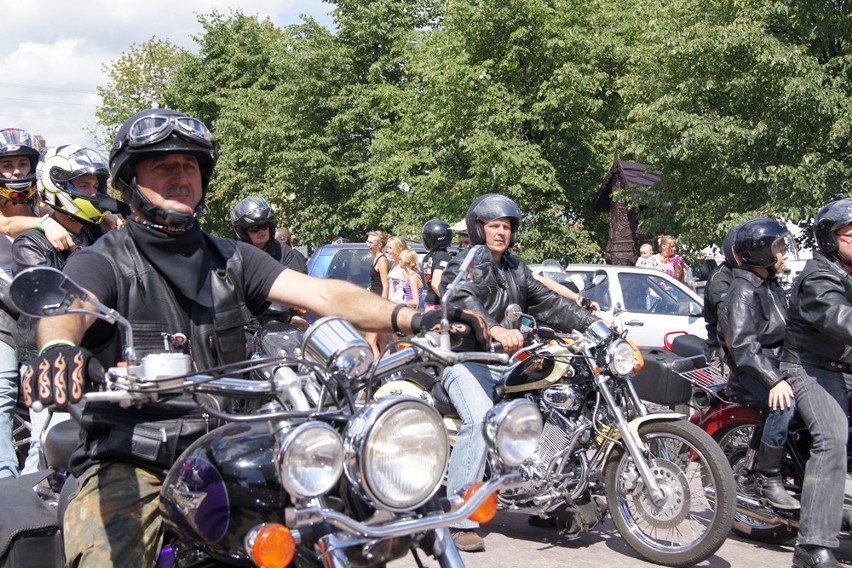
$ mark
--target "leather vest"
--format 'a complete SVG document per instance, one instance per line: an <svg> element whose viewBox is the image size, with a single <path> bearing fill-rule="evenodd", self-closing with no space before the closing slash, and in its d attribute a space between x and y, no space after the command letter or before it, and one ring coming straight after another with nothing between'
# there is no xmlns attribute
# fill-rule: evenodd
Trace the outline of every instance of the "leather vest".
<svg viewBox="0 0 852 568"><path fill-rule="evenodd" d="M99 250L112 264L117 282L118 296L114 308L129 320L133 328L137 355L142 356L163 351L163 333L184 333L189 340L189 350L195 369L202 369L243 360L246 356L244 326L251 321L251 315L245 303L242 258L233 240L204 235L210 253L214 259L210 277L213 300L213 310L182 297L176 297L173 288L145 258L129 235L123 233L122 238L102 238ZM121 358L120 347L116 341L111 353L100 353L99 358L105 366L112 365Z"/></svg>
<svg viewBox="0 0 852 568"><path fill-rule="evenodd" d="M183 297L177 298L172 287L144 257L126 231L103 238L98 249L112 264L118 286L118 294L115 309L129 320L133 328L137 356L164 351L162 333L183 332L187 337L194 368L200 370L246 359L246 341L244 327L252 318L244 297L242 257L234 241L204 235L209 252L214 258L210 275L213 300L212 311ZM86 434L71 459L71 471L78 476L94 463L116 461L129 462L163 474L177 457L195 440L216 425L197 405L189 395L185 395L136 408L123 408L107 403L93 403L72 407L71 412ZM121 343L114 337L107 347L93 350L104 365L109 367L121 359Z"/></svg>

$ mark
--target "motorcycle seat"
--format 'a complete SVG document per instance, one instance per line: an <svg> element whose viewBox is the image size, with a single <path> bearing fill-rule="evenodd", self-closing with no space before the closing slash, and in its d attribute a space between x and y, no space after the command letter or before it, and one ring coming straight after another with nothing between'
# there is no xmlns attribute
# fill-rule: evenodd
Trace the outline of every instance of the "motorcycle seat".
<svg viewBox="0 0 852 568"><path fill-rule="evenodd" d="M457 412L442 382L438 381L432 387L430 391L433 399L433 403L436 409L444 416L457 416ZM495 388L493 402L496 403L502 399L505 393L505 384L502 383Z"/></svg>
<svg viewBox="0 0 852 568"><path fill-rule="evenodd" d="M69 471L71 455L78 446L80 441L80 435L81 431L78 423L73 419L57 423L48 430L43 446L46 461L49 466L61 471Z"/></svg>
<svg viewBox="0 0 852 568"><path fill-rule="evenodd" d="M698 355L703 355L706 359L707 352L707 348L705 340L697 336L689 334L683 334L673 338L671 349L676 355L683 357L692 357Z"/></svg>

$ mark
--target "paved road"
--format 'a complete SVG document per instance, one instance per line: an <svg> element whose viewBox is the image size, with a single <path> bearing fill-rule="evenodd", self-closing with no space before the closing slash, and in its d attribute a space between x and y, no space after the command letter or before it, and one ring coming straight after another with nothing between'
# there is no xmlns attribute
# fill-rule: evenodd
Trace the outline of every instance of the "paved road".
<svg viewBox="0 0 852 568"><path fill-rule="evenodd" d="M462 553L467 568L640 568L657 565L641 560L620 538L612 523L608 520L594 531L574 540L569 540L559 536L555 528L536 528L528 526L525 516L501 512L492 522L484 526L482 532L486 537L487 551L479 553ZM704 568L788 568L792 561L792 545L782 546L763 545L738 538L732 534L715 555L697 566ZM852 542L843 542L835 554L843 564L852 566ZM410 557L389 564L389 568L416 568L416 562ZM426 558L424 563L430 567L438 566L434 559Z"/></svg>

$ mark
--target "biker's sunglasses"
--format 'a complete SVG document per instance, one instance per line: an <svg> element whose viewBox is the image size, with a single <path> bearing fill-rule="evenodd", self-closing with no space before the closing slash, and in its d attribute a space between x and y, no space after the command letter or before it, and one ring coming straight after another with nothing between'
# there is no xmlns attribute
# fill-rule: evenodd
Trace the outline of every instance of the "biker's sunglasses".
<svg viewBox="0 0 852 568"><path fill-rule="evenodd" d="M117 147L125 142L131 148L154 144L166 139L173 133L189 141L211 148L213 147L211 132L204 123L195 118L186 116L160 115L155 114L142 117L136 120L130 127L124 141L119 141Z"/></svg>

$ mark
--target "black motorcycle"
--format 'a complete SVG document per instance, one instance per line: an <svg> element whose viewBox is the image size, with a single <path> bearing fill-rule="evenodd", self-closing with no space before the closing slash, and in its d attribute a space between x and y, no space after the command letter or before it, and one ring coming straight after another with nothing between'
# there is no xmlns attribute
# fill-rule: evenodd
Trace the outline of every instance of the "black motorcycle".
<svg viewBox="0 0 852 568"><path fill-rule="evenodd" d="M85 393L83 404L108 403L129 408L188 393L218 427L201 436L171 465L162 487L160 508L169 532L157 566L253 565L264 566L379 566L418 550L435 557L442 567L464 566L446 527L493 505L497 490L513 487L520 480L516 471L507 467L483 486L471 489L465 496L438 497L448 460L449 444L440 416L427 402L407 396L366 404L371 377L448 364L483 355L440 350L404 349L374 364L370 347L349 323L339 318L322 318L310 327L298 346L290 328L257 335L253 359L197 373L191 371L188 355L172 351L136 357L131 326L122 316L107 308L56 269L36 268L21 272L12 284L13 297L23 312L38 317L68 313L84 313L123 326L127 364L109 369L98 392ZM533 450L542 419L530 404L513 404L494 409L489 418L491 452L498 458L507 451L516 455L520 446ZM48 432L44 450L52 466L62 469L76 440L60 439L72 427L59 425ZM174 343L166 336L164 346Z"/></svg>

